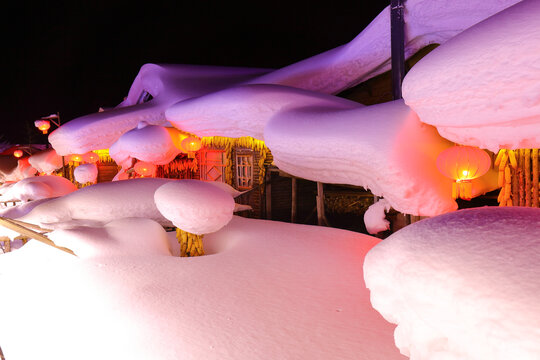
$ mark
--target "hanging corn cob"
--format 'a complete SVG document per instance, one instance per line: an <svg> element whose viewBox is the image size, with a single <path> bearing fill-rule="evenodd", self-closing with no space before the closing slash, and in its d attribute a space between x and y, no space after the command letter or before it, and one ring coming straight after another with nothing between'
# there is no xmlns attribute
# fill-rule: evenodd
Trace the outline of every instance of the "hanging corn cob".
<svg viewBox="0 0 540 360"><path fill-rule="evenodd" d="M204 255L203 245L202 243L203 235L198 235L187 232L177 228L176 231L176 236L178 241L180 245L180 256L183 257L201 256Z"/></svg>

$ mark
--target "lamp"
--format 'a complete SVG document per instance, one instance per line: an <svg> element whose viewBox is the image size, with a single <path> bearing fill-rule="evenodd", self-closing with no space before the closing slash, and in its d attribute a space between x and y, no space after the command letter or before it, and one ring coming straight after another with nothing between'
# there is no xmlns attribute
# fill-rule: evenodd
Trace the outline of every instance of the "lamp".
<svg viewBox="0 0 540 360"><path fill-rule="evenodd" d="M22 150L18 149L14 151L13 154L16 158L21 158L23 155L24 154Z"/></svg>
<svg viewBox="0 0 540 360"><path fill-rule="evenodd" d="M190 136L181 141L181 147L187 151L188 157L189 158L194 158L195 156L195 152L201 149L202 145L202 143L200 139L196 137Z"/></svg>
<svg viewBox="0 0 540 360"><path fill-rule="evenodd" d="M461 198L469 201L472 197L472 185L471 180L479 177L485 174L491 166L491 158L486 152L478 148L470 146L454 146L443 151L439 154L436 162L438 170L445 176L454 180L452 191L452 196L454 199Z"/></svg>

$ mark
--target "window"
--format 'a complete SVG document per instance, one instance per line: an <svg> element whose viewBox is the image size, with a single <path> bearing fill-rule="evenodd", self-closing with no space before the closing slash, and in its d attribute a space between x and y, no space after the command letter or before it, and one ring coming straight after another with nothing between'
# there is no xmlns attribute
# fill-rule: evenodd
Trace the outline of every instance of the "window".
<svg viewBox="0 0 540 360"><path fill-rule="evenodd" d="M225 156L225 152L221 150L205 150L199 152L200 156L200 180L211 181L225 182L225 176L224 171L226 160Z"/></svg>
<svg viewBox="0 0 540 360"><path fill-rule="evenodd" d="M236 185L237 189L249 189L253 187L253 156L252 152L236 152Z"/></svg>

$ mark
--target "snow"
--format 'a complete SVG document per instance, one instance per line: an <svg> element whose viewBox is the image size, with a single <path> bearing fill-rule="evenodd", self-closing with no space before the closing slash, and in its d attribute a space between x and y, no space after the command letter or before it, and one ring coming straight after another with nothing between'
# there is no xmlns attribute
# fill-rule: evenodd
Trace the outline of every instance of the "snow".
<svg viewBox="0 0 540 360"><path fill-rule="evenodd" d="M540 148L540 70L537 65L540 61L540 24L537 19L540 14L540 2L533 0L525 0L468 29L434 50L413 67L405 78L403 85L403 96L407 104L417 113L422 121L436 126L441 135L455 142L489 149L495 152L502 148Z"/></svg>
<svg viewBox="0 0 540 360"><path fill-rule="evenodd" d="M284 85L322 93L335 94L381 73L388 70L390 65L390 42L389 9L388 7L375 18L371 24L349 43L278 70L186 65L166 65L146 64L142 66L130 89L127 99L114 109L84 116L70 121L51 133L48 139L59 154L82 153L97 149L108 148L124 133L132 129L142 120L154 125L166 125L165 112L170 106L176 103L232 87L239 84L271 84ZM488 2L481 0L408 0L404 18L407 24L405 50L407 58L423 47L432 43L442 43L474 24L517 2L519 0L500 0ZM153 99L145 103L138 103L143 92L151 94ZM192 111L205 113L195 105L187 107ZM255 105L250 105L258 113L264 112ZM228 107L221 101L218 106ZM249 128L252 133L258 130ZM255 126L261 125L256 121Z"/></svg>
<svg viewBox="0 0 540 360"><path fill-rule="evenodd" d="M54 231L51 236L59 245L71 247L77 254L78 258L32 241L15 252L0 256L0 279L3 289L3 306L21 311L4 312L0 324L1 346L7 359L161 359L386 359L404 359L393 344L392 329L369 304L369 294L362 281L362 263L365 253L380 240L369 236L341 230L240 218L235 217L225 228L204 238L205 248L211 255L194 258L179 258L168 255L162 228L146 219L127 219L115 221L104 227Z"/></svg>
<svg viewBox="0 0 540 360"><path fill-rule="evenodd" d="M402 100L349 110L311 107L292 109L278 113L270 120L265 129L265 140L273 155L275 164L282 170L297 177L325 183L351 184L370 189L373 194L385 198L394 209L404 213L423 216L433 216L457 209L457 205L451 196L451 180L446 178L436 168L436 158L439 153L453 144L439 136L435 128L420 122L414 112ZM497 185L492 181L483 180L486 176L496 179L493 171L478 181L473 180L473 188L476 195L495 189Z"/></svg>
<svg viewBox="0 0 540 360"><path fill-rule="evenodd" d="M58 155L54 149L49 149L30 156L28 159L30 165L38 171L36 172L47 174L49 175L53 172L63 167L62 161L62 157Z"/></svg>
<svg viewBox="0 0 540 360"><path fill-rule="evenodd" d="M398 325L395 334L396 344L402 353L416 360L431 359L467 359L474 360L521 359L537 359L540 352L540 234L540 208L513 208L485 207L458 211L415 223L392 235L372 249L365 258L364 269L366 285L371 290L371 303L387 320Z"/></svg>
<svg viewBox="0 0 540 360"><path fill-rule="evenodd" d="M37 170L31 166L29 162L29 158L22 158L17 161L17 166L9 171L4 172L0 175L2 175L2 182L15 182L23 179L29 177L36 175Z"/></svg>
<svg viewBox="0 0 540 360"><path fill-rule="evenodd" d="M24 221L40 225L46 228L70 227L76 225L103 225L111 221L123 218L140 217L151 219L165 226L173 226L171 222L161 215L154 202L154 194L157 188L167 183L176 180L153 178L140 178L113 182L100 183L85 187L73 193L40 204L18 219Z"/></svg>
<svg viewBox="0 0 540 360"><path fill-rule="evenodd" d="M141 121L135 128L125 133L110 147L109 152L110 157L118 164L123 167L131 165L132 158L158 165L168 164L181 152L180 148L176 146L173 137L179 138L180 134L178 130L156 125L148 125L146 121Z"/></svg>
<svg viewBox="0 0 540 360"><path fill-rule="evenodd" d="M337 97L285 86L266 84L258 84L256 85L244 85L233 87L217 92L179 102L168 108L165 114L167 120L176 127L199 136L212 136L239 137L250 136L256 139L264 140L264 128L269 119L279 111L290 108L313 106L324 107L328 106L345 109L362 107L362 105L352 101Z"/></svg>
<svg viewBox="0 0 540 360"><path fill-rule="evenodd" d="M270 83L291 86L324 93L335 94L369 79L390 69L391 57L390 42L390 8L387 7L356 37L349 43L253 79L249 83ZM475 0L407 0L404 13L405 26L405 58L409 57L425 46L435 43L442 44L469 27L518 2L520 0L497 0L493 1Z"/></svg>
<svg viewBox="0 0 540 360"><path fill-rule="evenodd" d="M127 98L120 104L116 108L83 116L67 122L51 133L48 139L58 154L63 155L78 153L84 153L92 150L109 148L124 133L136 127L141 120L153 125L167 125L164 113L167 108L178 101L220 90L267 72L269 69L240 68L211 66L185 65L167 65L145 64L141 68L130 89ZM139 103L139 98L145 91L151 94L153 99L145 103Z"/></svg>
<svg viewBox="0 0 540 360"><path fill-rule="evenodd" d="M81 184L88 183L86 182L94 183L97 181L98 171L98 167L94 164L81 164L74 169L74 177L77 182Z"/></svg>
<svg viewBox="0 0 540 360"><path fill-rule="evenodd" d="M180 180L163 185L157 189L154 195L155 202L158 209L163 216L171 221L176 227L188 232L199 235L215 232L231 221L235 207L235 203L230 193L209 183L198 180Z"/></svg>
<svg viewBox="0 0 540 360"><path fill-rule="evenodd" d="M0 201L25 201L36 200L61 196L74 192L78 188L68 180L62 177L51 175L45 176L28 177L17 182L7 188L0 197Z"/></svg>
<svg viewBox="0 0 540 360"><path fill-rule="evenodd" d="M372 234L376 234L383 231L390 229L390 222L385 219L385 213L390 210L391 206L385 199L380 199L373 204L365 211L364 216L364 222L368 233Z"/></svg>

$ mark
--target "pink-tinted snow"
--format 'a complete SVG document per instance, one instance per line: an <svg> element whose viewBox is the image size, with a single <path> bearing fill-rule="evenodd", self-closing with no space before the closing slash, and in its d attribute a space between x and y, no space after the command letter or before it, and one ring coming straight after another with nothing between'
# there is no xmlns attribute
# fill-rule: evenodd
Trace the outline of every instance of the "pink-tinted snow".
<svg viewBox="0 0 540 360"><path fill-rule="evenodd" d="M179 133L177 129L172 129L157 125L148 125L146 121L141 121L135 128L125 133L110 147L109 152L112 159L121 166L126 167L130 166L133 158L146 162L158 165L168 164L182 151L175 144L174 136L178 137Z"/></svg>
<svg viewBox="0 0 540 360"><path fill-rule="evenodd" d="M55 171L63 167L62 161L62 157L58 155L54 149L49 149L30 156L28 159L30 165L34 168L40 173L50 174Z"/></svg>
<svg viewBox="0 0 540 360"><path fill-rule="evenodd" d="M540 61L540 2L536 0L525 0L470 28L433 51L412 68L405 78L403 86L403 95L406 103L416 111L422 121L436 126L442 136L458 143L487 148L495 152L502 148L540 148L540 69L537 65Z"/></svg>
<svg viewBox="0 0 540 360"><path fill-rule="evenodd" d="M438 359L457 360L504 360L508 359L537 360L540 352L540 209L517 207L485 207L458 211L415 223L395 233L372 249L365 258L364 273L367 287L371 290L371 303L387 320L398 325L395 334L396 344L404 354L416 360Z"/></svg>
<svg viewBox="0 0 540 360"><path fill-rule="evenodd" d="M188 232L200 235L214 232L220 229L232 220L235 203L231 194L225 190L215 186L211 183L204 182L199 180L181 180L168 183L158 188L153 196L157 207L161 214L172 222L176 227Z"/></svg>
<svg viewBox="0 0 540 360"><path fill-rule="evenodd" d="M77 190L77 187L67 179L59 176L50 175L48 176L34 176L25 178L10 186L0 197L0 201L25 201L36 200L61 196L72 193Z"/></svg>
<svg viewBox="0 0 540 360"><path fill-rule="evenodd" d="M4 307L22 310L4 312L0 324L1 345L7 359L79 360L92 359L207 359L325 359L404 359L393 344L392 327L370 306L368 292L363 283L362 264L365 253L380 240L373 237L341 230L240 218L234 218L225 228L204 238L205 249L212 255L193 258L180 258L167 255L165 233L158 225L147 219L127 219L115 221L103 227L55 231L50 235L58 244L72 248L79 258L32 241L21 249L0 257L0 278Z"/></svg>
<svg viewBox="0 0 540 360"><path fill-rule="evenodd" d="M82 184L89 182L94 184L97 180L98 172L98 167L94 164L81 164L74 169L74 177L76 181Z"/></svg>
<svg viewBox="0 0 540 360"><path fill-rule="evenodd" d="M387 103L347 110L340 109L309 107L280 112L270 120L265 129L265 140L272 152L275 164L282 170L299 177L320 182L357 185L371 190L373 194L385 198L394 209L406 213L424 216L431 216L454 210L458 207L451 195L451 180L446 178L437 170L436 159L439 153L453 144L438 135L434 127L421 123L415 113L400 100ZM472 185L476 195L496 189L496 176L492 171Z"/></svg>

